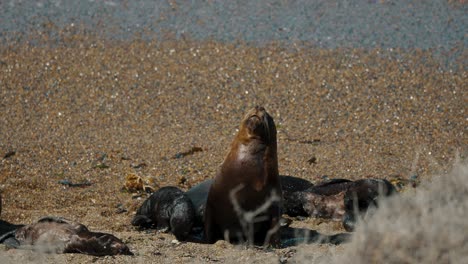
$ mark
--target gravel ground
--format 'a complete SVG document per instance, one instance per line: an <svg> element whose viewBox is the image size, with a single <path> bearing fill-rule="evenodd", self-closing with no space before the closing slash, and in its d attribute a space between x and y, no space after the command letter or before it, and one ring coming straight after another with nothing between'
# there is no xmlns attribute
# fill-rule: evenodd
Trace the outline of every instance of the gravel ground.
<svg viewBox="0 0 468 264"><path fill-rule="evenodd" d="M0 179L3 199L2 219L16 223L30 223L45 215L63 216L83 223L91 229L113 233L127 242L136 255L100 258L76 254L58 255L42 255L25 251L0 249L0 260L28 262L119 263L136 262L153 263L220 262L270 263L274 261L293 261L297 251L342 252L347 246L315 245L273 250L245 249L220 242L214 245L176 244L170 234L137 232L129 223L137 207L144 198L122 189L128 175L135 174L154 186L176 185L185 190L205 179L213 177L224 156L244 113L252 106L263 105L274 118L278 128L279 168L281 175L291 175L317 182L324 177L355 179L373 177L392 179L417 176L420 181L429 181L433 174L445 175L451 168L457 155L463 161L467 156L467 84L465 40L466 24L466 4L434 1L430 4L412 3L414 16L402 16L394 21L408 26L390 32L420 34L411 42L400 41L396 34L386 40L393 43L385 46L377 33L370 42L354 31L334 42L320 36L310 45L265 42L281 39L267 30L258 31L245 27L249 33L234 43L209 31L197 35L194 28L187 37L162 39L106 38L98 32L116 21L103 21L95 31L85 31L66 20L85 14L98 21L102 7L128 27L151 11L148 0L137 8L133 2L89 1L90 9L64 1L50 2L41 1L47 8L34 6L29 2L0 2L0 26L7 40L0 46ZM218 21L230 8L239 14L252 14L257 6L272 2L255 2L251 8L238 9L224 2L208 2L205 9L216 8L219 18L205 10L214 20L201 28L208 29L214 24L237 26L244 19L225 16L227 25ZM322 220L307 219L303 221L294 219L293 225L331 234L343 232L339 224ZM398 1L366 2L360 6L400 14L400 9L408 5ZM15 33L36 24L44 14L39 12L53 12L48 18L51 22L39 26L40 31L30 31L27 37L11 38ZM349 24L337 17L346 17L343 12L331 12L336 18L320 25L332 31L331 23L336 23L338 31ZM437 51L452 49L450 62L453 68L443 68ZM193 25L182 19L186 6L176 5L175 12L182 16L174 22L182 29ZM426 28L447 34L424 34L410 27L419 20ZM63 179L75 183L90 182L91 186L79 188L59 184ZM298 38L297 32L311 29L298 21L290 39ZM343 3L314 1L328 9L342 7ZM438 21L451 20L454 26L439 31ZM425 23L428 12L418 7L431 8L434 23ZM301 2L297 1L287 7L296 14ZM203 150L185 156L181 154L195 147ZM347 10L357 10L359 6L352 1ZM304 8L302 12L319 12L314 8ZM235 30L219 30L224 34L234 34ZM382 43L382 49L365 43ZM370 25L368 20L351 20ZM263 45L256 45L256 40L264 40ZM36 12L27 17L18 14ZM132 15L121 12L132 9Z"/></svg>

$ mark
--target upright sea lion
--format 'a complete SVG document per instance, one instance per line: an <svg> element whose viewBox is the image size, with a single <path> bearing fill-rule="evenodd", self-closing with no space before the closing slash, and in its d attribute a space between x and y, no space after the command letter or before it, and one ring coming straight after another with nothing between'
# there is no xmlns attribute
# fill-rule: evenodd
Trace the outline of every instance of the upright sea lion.
<svg viewBox="0 0 468 264"><path fill-rule="evenodd" d="M14 247L28 247L48 253L81 253L98 256L109 255L134 255L127 246L119 239L111 234L89 231L86 226L63 218L51 217L46 217L41 219L36 223L20 227L10 232L6 235L2 236L1 242Z"/></svg>
<svg viewBox="0 0 468 264"><path fill-rule="evenodd" d="M183 191L176 187L168 186L170 187L162 187L143 202L132 221L132 225L147 228L155 227L156 229L164 231L171 231L176 237L180 241L186 240L190 233L195 220L195 210L192 203Z"/></svg>
<svg viewBox="0 0 468 264"><path fill-rule="evenodd" d="M281 214L281 196L282 192L278 169L276 129L273 119L262 107L257 106L249 111L241 122L239 131L231 144L229 151L216 176L209 190L204 216L205 236L207 242L213 243L220 239L225 239L233 243L246 241L251 244L279 244L279 222Z"/></svg>

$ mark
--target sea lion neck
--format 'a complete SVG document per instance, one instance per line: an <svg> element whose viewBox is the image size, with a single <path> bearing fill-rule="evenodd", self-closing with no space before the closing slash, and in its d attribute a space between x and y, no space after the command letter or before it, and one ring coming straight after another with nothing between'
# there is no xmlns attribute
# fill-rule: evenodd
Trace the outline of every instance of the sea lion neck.
<svg viewBox="0 0 468 264"><path fill-rule="evenodd" d="M247 155L245 154L254 155L261 155L269 146L264 142L260 139L254 138L250 138L250 139L243 141L245 140L236 140L232 142L231 147L231 152L233 152L233 154L240 155Z"/></svg>

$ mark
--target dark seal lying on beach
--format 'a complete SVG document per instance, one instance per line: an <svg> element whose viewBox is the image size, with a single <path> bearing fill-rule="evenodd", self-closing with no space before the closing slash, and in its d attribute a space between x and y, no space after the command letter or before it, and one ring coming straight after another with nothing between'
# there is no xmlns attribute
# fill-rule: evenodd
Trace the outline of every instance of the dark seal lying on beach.
<svg viewBox="0 0 468 264"><path fill-rule="evenodd" d="M276 128L272 117L261 107L257 106L249 111L243 119L240 125L239 131L231 144L229 151L212 183L208 195L204 215L205 238L208 243L213 243L220 239L224 239L234 243L245 242L262 245L267 244L278 245L280 241L278 231L280 226L281 208L281 185L278 170L277 145L276 138Z"/></svg>
<svg viewBox="0 0 468 264"><path fill-rule="evenodd" d="M146 199L138 210L132 221L132 225L144 228L155 228L158 230L165 232L171 231L180 242L186 240L190 233L195 220L195 210L192 203L185 193L176 187L169 186L167 187L163 187L153 193L150 197Z"/></svg>
<svg viewBox="0 0 468 264"><path fill-rule="evenodd" d="M123 241L111 234L89 231L87 227L81 224L58 217L46 217L41 219L36 223L30 225L20 226L1 236L0 241L10 247L19 248L29 248L47 253L82 253L96 256L113 255L134 255Z"/></svg>
<svg viewBox="0 0 468 264"><path fill-rule="evenodd" d="M356 218L366 213L370 208L378 206L378 200L396 193L396 190L392 184L386 180L382 179L364 179L353 181L342 179L335 179L318 184L305 190L293 192L289 195L284 197L284 212L291 216L297 216L316 217L342 221L344 228L348 231L353 231L355 226Z"/></svg>

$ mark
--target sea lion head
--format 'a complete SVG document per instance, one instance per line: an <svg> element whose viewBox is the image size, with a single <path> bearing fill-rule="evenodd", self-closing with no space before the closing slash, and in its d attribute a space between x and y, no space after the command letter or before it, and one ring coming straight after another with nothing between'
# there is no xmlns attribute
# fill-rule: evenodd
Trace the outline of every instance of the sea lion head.
<svg viewBox="0 0 468 264"><path fill-rule="evenodd" d="M236 139L244 143L253 140L257 140L267 145L276 144L276 127L272 117L266 112L265 107L257 106L248 111L241 123L240 127L239 132Z"/></svg>

